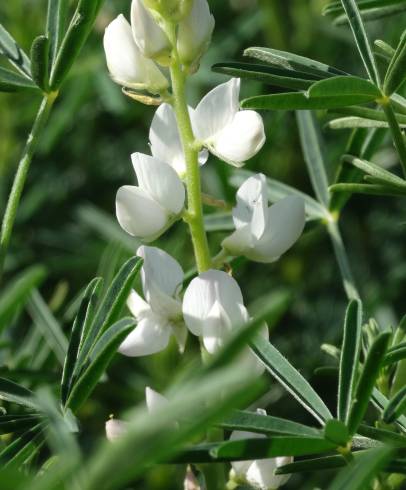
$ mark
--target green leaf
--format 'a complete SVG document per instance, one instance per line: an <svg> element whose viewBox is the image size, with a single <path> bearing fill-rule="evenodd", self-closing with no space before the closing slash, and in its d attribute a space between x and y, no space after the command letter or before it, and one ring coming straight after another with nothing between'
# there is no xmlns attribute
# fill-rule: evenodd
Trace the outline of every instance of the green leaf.
<svg viewBox="0 0 406 490"><path fill-rule="evenodd" d="M385 17L397 14L405 10L406 6L403 0L359 0L357 3L360 10L364 22L376 20ZM348 23L348 19L345 13L342 15L343 9L340 1L331 3L332 7L339 4L339 8L334 12L327 11L329 4L326 8L326 13L339 14L334 21L334 25L342 25Z"/></svg>
<svg viewBox="0 0 406 490"><path fill-rule="evenodd" d="M36 452L41 444L40 440L42 439L42 424L38 424L27 431L3 449L0 453L0 465L5 466L9 465L18 466L22 464L25 460L31 456L33 451Z"/></svg>
<svg viewBox="0 0 406 490"><path fill-rule="evenodd" d="M31 46L31 71L33 80L42 91L47 92L49 91L49 53L50 45L49 40L45 35L41 35L35 38Z"/></svg>
<svg viewBox="0 0 406 490"><path fill-rule="evenodd" d="M50 42L50 60L51 66L56 57L57 52L61 43L65 26L69 2L68 0L48 0L46 28L46 35Z"/></svg>
<svg viewBox="0 0 406 490"><path fill-rule="evenodd" d="M406 193L395 188L382 185L378 184L374 185L364 184L334 184L329 188L332 193L337 192L356 193L370 195L389 196L394 197L405 196Z"/></svg>
<svg viewBox="0 0 406 490"><path fill-rule="evenodd" d="M314 115L308 111L301 111L296 113L302 149L307 167L314 191L319 201L327 209L329 205L329 199L328 184L320 138Z"/></svg>
<svg viewBox="0 0 406 490"><path fill-rule="evenodd" d="M346 75L346 73L336 68L308 58L291 53L270 48L256 47L250 47L244 51L244 55L250 57L255 58L275 66L288 70L305 73L321 79L338 75Z"/></svg>
<svg viewBox="0 0 406 490"><path fill-rule="evenodd" d="M335 130L340 129L368 128L389 128L389 124L384 121L379 121L371 119L367 119L358 117L351 116L347 117L337 118L332 120L328 122L327 126L331 129ZM406 128L406 124L400 124L400 127Z"/></svg>
<svg viewBox="0 0 406 490"><path fill-rule="evenodd" d="M383 87L384 93L389 96L390 95L398 90L404 81L406 77L406 30L402 35L399 43L393 56L385 76Z"/></svg>
<svg viewBox="0 0 406 490"><path fill-rule="evenodd" d="M339 76L316 82L308 89L307 94L309 98L322 98L324 97L328 99L334 98L341 101L343 106L352 105L353 96L354 97L364 98L364 102L372 101L382 97L380 90L373 84L365 79L353 76Z"/></svg>
<svg viewBox="0 0 406 490"><path fill-rule="evenodd" d="M13 92L34 91L38 90L37 86L30 80L26 77L13 72L4 68L0 67L0 92Z"/></svg>
<svg viewBox="0 0 406 490"><path fill-rule="evenodd" d="M375 407L382 413L384 412L387 407L389 403L389 401L378 389L374 388L371 400ZM402 415L401 415L396 419L395 423L400 426L404 433L405 431L406 433L406 416Z"/></svg>
<svg viewBox="0 0 406 490"><path fill-rule="evenodd" d="M338 446L345 447L350 439L349 435L348 430L345 424L338 420L332 419L327 421L324 430L324 438L328 441Z"/></svg>
<svg viewBox="0 0 406 490"><path fill-rule="evenodd" d="M377 336L370 348L358 382L356 387L354 400L347 421L348 430L352 436L362 421L370 400L376 380L379 374L388 345L392 333L388 331L382 333Z"/></svg>
<svg viewBox="0 0 406 490"><path fill-rule="evenodd" d="M387 123L387 119L385 114L383 111L364 107L352 106L353 107L340 108L334 109L332 112L354 116L357 116L361 118L374 120L377 121L381 121ZM395 116L397 120L400 125L406 125L406 116L402 114L396 113Z"/></svg>
<svg viewBox="0 0 406 490"><path fill-rule="evenodd" d="M77 7L74 13L67 31L64 37L53 67L51 74L51 78L50 85L52 90L58 90L64 80L75 60L79 54L87 38L90 33L103 0L79 0Z"/></svg>
<svg viewBox="0 0 406 490"><path fill-rule="evenodd" d="M306 214L308 220L322 220L326 218L326 209L312 197L290 186L271 178L267 177L266 182L267 180L268 197L271 202L276 202L279 200L289 196L296 196L301 197L304 201ZM255 173L248 170L236 169L231 175L229 179L230 186L238 187L247 179L255 174Z"/></svg>
<svg viewBox="0 0 406 490"><path fill-rule="evenodd" d="M361 342L362 320L362 303L358 300L352 300L349 304L346 313L343 338L340 361L338 398L337 411L338 419L343 422L347 422L349 415L351 406L353 402L356 377L359 363L359 357Z"/></svg>
<svg viewBox="0 0 406 490"><path fill-rule="evenodd" d="M7 31L0 22L0 54L4 55L10 62L14 66L26 77L30 80L31 78L31 70L29 57L26 54L19 46L12 36Z"/></svg>
<svg viewBox="0 0 406 490"><path fill-rule="evenodd" d="M277 475L281 475L297 473L302 472L309 472L325 470L329 470L339 468L347 465L346 460L340 455L336 455L332 456L325 456L318 458L307 459L287 464L276 468L275 473Z"/></svg>
<svg viewBox="0 0 406 490"><path fill-rule="evenodd" d="M322 424L327 420L333 418L327 407L310 385L301 375L273 345L265 339L257 337L251 343L251 347L255 353L263 363L272 376L276 378L285 388L289 392Z"/></svg>
<svg viewBox="0 0 406 490"><path fill-rule="evenodd" d="M92 347L97 340L118 318L126 302L136 276L142 265L142 260L138 257L132 257L123 265L115 277L110 286L98 309L93 321L86 325L80 347L74 374L75 378L86 366L86 361Z"/></svg>
<svg viewBox="0 0 406 490"><path fill-rule="evenodd" d="M89 354L89 365L73 386L68 399L65 406L76 412L87 399L93 391L115 354L119 346L126 337L135 327L135 320L131 318L124 318L111 326L102 334L92 349Z"/></svg>
<svg viewBox="0 0 406 490"><path fill-rule="evenodd" d="M68 346L68 342L64 333L60 325L54 316L38 291L39 290L34 290L31 295L28 305L29 313L38 329L41 331L44 338L51 348L62 366L63 365Z"/></svg>
<svg viewBox="0 0 406 490"><path fill-rule="evenodd" d="M380 76L368 38L355 0L341 0L343 7L348 18L349 23L354 36L355 41L366 70L371 81L375 83L379 88L380 84Z"/></svg>
<svg viewBox="0 0 406 490"><path fill-rule="evenodd" d="M316 78L316 77L307 73L295 71L288 69L257 64L230 62L228 63L216 64L211 68L215 72L241 78L252 79L262 82L266 84L290 89L305 90L309 88Z"/></svg>
<svg viewBox="0 0 406 490"><path fill-rule="evenodd" d="M388 350L384 360L384 366L389 365L397 362L406 358L406 342L403 342L389 349Z"/></svg>
<svg viewBox="0 0 406 490"><path fill-rule="evenodd" d="M90 323L93 318L93 314L97 298L101 288L102 284L101 278L94 278L85 290L79 309L73 325L67 353L64 365L61 386L61 398L62 404L66 403L71 387L75 366L77 360L80 343L83 338L86 328Z"/></svg>
<svg viewBox="0 0 406 490"><path fill-rule="evenodd" d="M15 315L26 303L32 291L42 283L46 276L46 269L42 266L32 266L21 273L11 281L7 287L3 289L2 295L0 297L0 331L5 328Z"/></svg>
<svg viewBox="0 0 406 490"><path fill-rule="evenodd" d="M372 439L394 446L399 447L406 448L406 437L393 431L394 430L379 429L365 425L366 424L361 424L358 428L357 433L362 436Z"/></svg>
<svg viewBox="0 0 406 490"><path fill-rule="evenodd" d="M352 462L340 472L329 487L329 490L364 490L369 487L369 485L373 479L385 465L389 460L393 451L391 447L380 447L382 448L373 449L366 451Z"/></svg>
<svg viewBox="0 0 406 490"><path fill-rule="evenodd" d="M406 407L406 387L403 387L397 392L389 402L383 413L383 421L388 424L394 422L399 416L404 414Z"/></svg>
<svg viewBox="0 0 406 490"><path fill-rule="evenodd" d="M38 416L30 416L6 415L4 416L0 416L0 434L6 434L24 431L34 426L38 423Z"/></svg>
<svg viewBox="0 0 406 490"><path fill-rule="evenodd" d="M288 435L302 437L320 437L320 431L314 428L310 427L294 422L280 418L262 415L254 412L244 411L234 411L230 417L220 424L221 427L228 430L238 430L264 434L269 435Z"/></svg>
<svg viewBox="0 0 406 490"><path fill-rule="evenodd" d="M24 387L4 378L0 378L0 399L8 402L13 403L27 407L31 409L37 410L38 407L35 398L34 393Z"/></svg>

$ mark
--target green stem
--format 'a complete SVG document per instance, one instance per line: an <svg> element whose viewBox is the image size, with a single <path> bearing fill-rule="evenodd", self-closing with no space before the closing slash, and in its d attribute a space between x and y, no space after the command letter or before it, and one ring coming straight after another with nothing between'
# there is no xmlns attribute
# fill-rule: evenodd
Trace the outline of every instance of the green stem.
<svg viewBox="0 0 406 490"><path fill-rule="evenodd" d="M402 167L403 173L406 178L406 146L404 138L398 122L395 115L390 99L385 98L381 105L385 113L393 139L395 146L397 150Z"/></svg>
<svg viewBox="0 0 406 490"><path fill-rule="evenodd" d="M173 103L185 157L186 165L186 183L188 199L187 221L190 229L198 271L202 272L211 268L211 260L206 233L204 228L201 187L200 174L198 159L199 150L196 148L195 141L186 100L185 87L185 74L182 70L179 61L175 55L170 70L172 82L173 96Z"/></svg>
<svg viewBox="0 0 406 490"><path fill-rule="evenodd" d="M32 158L36 150L39 140L39 136L48 119L51 108L57 96L57 92L53 92L45 95L41 103L31 131L27 139L24 150L17 169L3 218L0 236L0 281L3 272L4 264L11 237L16 216L19 204Z"/></svg>

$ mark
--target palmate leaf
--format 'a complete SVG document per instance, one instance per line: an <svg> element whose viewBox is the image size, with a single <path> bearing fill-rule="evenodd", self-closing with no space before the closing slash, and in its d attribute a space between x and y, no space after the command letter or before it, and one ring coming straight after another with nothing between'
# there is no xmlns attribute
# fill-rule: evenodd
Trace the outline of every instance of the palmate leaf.
<svg viewBox="0 0 406 490"><path fill-rule="evenodd" d="M29 80L31 79L31 70L29 57L27 55L20 47L8 31L7 31L0 22L0 54L4 55L10 62L14 66Z"/></svg>
<svg viewBox="0 0 406 490"><path fill-rule="evenodd" d="M331 112L368 119L384 122L387 122L387 120L384 112L382 111L365 107L351 106L353 107L349 107L337 108L331 111ZM396 113L395 116L399 124L403 125L406 124L406 116L403 114Z"/></svg>
<svg viewBox="0 0 406 490"><path fill-rule="evenodd" d="M305 379L301 375L275 347L269 342L263 338L257 337L250 344L252 349L265 366L272 376L276 378L288 392L292 394L304 407L308 411L322 424L327 420L333 418L329 410L319 396Z"/></svg>
<svg viewBox="0 0 406 490"><path fill-rule="evenodd" d="M406 77L406 30L402 35L399 43L393 56L385 76L383 87L384 92L386 95L390 95L394 92L399 89Z"/></svg>
<svg viewBox="0 0 406 490"><path fill-rule="evenodd" d="M4 378L0 378L0 399L8 402L17 404L31 409L38 410L38 406L36 402L34 393L22 386L9 380Z"/></svg>
<svg viewBox="0 0 406 490"><path fill-rule="evenodd" d="M389 349L388 350L386 355L384 359L384 366L389 365L397 362L406 358L406 342L402 342L402 343L396 345Z"/></svg>
<svg viewBox="0 0 406 490"><path fill-rule="evenodd" d="M43 442L43 437L42 432L43 428L43 424L40 423L27 431L3 449L0 453L0 466L18 466L22 464L34 454L38 451Z"/></svg>
<svg viewBox="0 0 406 490"><path fill-rule="evenodd" d="M406 406L406 387L403 387L397 392L389 402L385 409L383 413L383 421L388 424L394 422L398 417L404 413Z"/></svg>
<svg viewBox="0 0 406 490"><path fill-rule="evenodd" d="M385 17L397 14L405 10L406 10L406 5L404 0L358 0L357 4L364 22L376 20ZM342 25L348 23L348 19L345 13L340 0L339 0L326 6L323 12L325 14L335 15L334 24L337 25Z"/></svg>
<svg viewBox="0 0 406 490"><path fill-rule="evenodd" d="M26 414L28 415L6 415L0 416L0 434L6 434L24 431L36 425L39 420L38 415L34 414L32 415Z"/></svg>
<svg viewBox="0 0 406 490"><path fill-rule="evenodd" d="M12 92L35 91L39 88L29 79L14 72L1 67L0 68L0 92Z"/></svg>
<svg viewBox="0 0 406 490"><path fill-rule="evenodd" d="M69 4L69 0L48 0L46 30L46 36L50 42L50 62L52 66L63 37Z"/></svg>
<svg viewBox="0 0 406 490"><path fill-rule="evenodd" d="M352 300L349 304L346 313L342 346L341 351L339 375L339 385L338 394L337 415L339 420L343 422L347 422L354 397L355 384L358 367L361 342L362 314L362 303L358 300Z"/></svg>
<svg viewBox="0 0 406 490"><path fill-rule="evenodd" d="M315 97L338 98L352 97L354 96L365 97L365 102L374 100L382 96L380 90L372 83L365 79L353 76L338 76L319 81L312 84L308 90L308 97L311 98ZM351 105L345 103L342 105Z"/></svg>
<svg viewBox="0 0 406 490"><path fill-rule="evenodd" d="M403 197L406 195L405 191L400 190L396 188L380 184L335 184L329 187L331 192L336 193L341 192L353 194L354 193L369 195L385 196L398 197Z"/></svg>
<svg viewBox="0 0 406 490"><path fill-rule="evenodd" d="M357 3L358 7L361 12L366 9L378 8L382 8L387 7L393 5L404 3L404 0L358 0ZM344 9L341 0L334 0L325 6L322 11L323 15L335 15L344 13Z"/></svg>
<svg viewBox="0 0 406 490"><path fill-rule="evenodd" d="M374 406L377 408L379 412L383 414L389 404L389 401L378 389L374 388L372 394L371 400ZM406 434L406 415L400 415L396 418L395 422L402 430Z"/></svg>

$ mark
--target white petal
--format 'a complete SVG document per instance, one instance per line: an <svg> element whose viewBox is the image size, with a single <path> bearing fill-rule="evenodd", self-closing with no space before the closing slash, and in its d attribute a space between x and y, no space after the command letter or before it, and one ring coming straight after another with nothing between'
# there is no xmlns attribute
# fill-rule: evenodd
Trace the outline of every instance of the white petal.
<svg viewBox="0 0 406 490"><path fill-rule="evenodd" d="M223 240L221 244L224 249L231 255L235 256L244 255L252 249L253 243L253 237L251 231L251 227L249 224L239 228L230 235Z"/></svg>
<svg viewBox="0 0 406 490"><path fill-rule="evenodd" d="M232 329L232 325L231 320L222 306L218 301L216 301L210 311L206 321L203 327L203 343L206 350L211 354L218 352L224 345L230 336Z"/></svg>
<svg viewBox="0 0 406 490"><path fill-rule="evenodd" d="M266 183L266 177L262 174L257 174L244 181L237 191L236 198L237 204L233 211L233 219L235 226L237 229L252 222L255 209L260 202L262 210L266 206L268 201Z"/></svg>
<svg viewBox="0 0 406 490"><path fill-rule="evenodd" d="M236 474L240 478L245 479L248 470L250 466L253 462L252 460L242 461L232 462L231 464ZM262 438L266 437L262 434L245 431L233 431L230 436L230 441L240 440L243 439L248 439Z"/></svg>
<svg viewBox="0 0 406 490"><path fill-rule="evenodd" d="M185 196L185 189L177 174L171 166L164 162L148 155L140 153L134 153L131 156L135 172L137 176L139 187L146 191L154 200L170 213L177 215L181 212L184 206Z"/></svg>
<svg viewBox="0 0 406 490"><path fill-rule="evenodd" d="M168 406L169 402L168 402L167 398L162 395L149 387L146 387L145 392L146 403L149 413L154 413Z"/></svg>
<svg viewBox="0 0 406 490"><path fill-rule="evenodd" d="M106 436L109 441L113 441L116 440L122 436L127 432L128 428L128 423L118 419L109 419L105 424L105 426Z"/></svg>
<svg viewBox="0 0 406 490"><path fill-rule="evenodd" d="M241 316L240 305L244 305L241 291L236 281L230 276L222 271L214 270L210 270L201 274L192 280L185 292L183 303L183 313L186 324L192 333L199 336L203 333L205 324L212 308L215 302L218 301L229 317L233 325L239 323Z"/></svg>
<svg viewBox="0 0 406 490"><path fill-rule="evenodd" d="M147 302L142 299L135 290L131 290L131 291L127 300L127 305L130 311L134 317L138 320L150 314L151 309Z"/></svg>
<svg viewBox="0 0 406 490"><path fill-rule="evenodd" d="M265 135L263 122L261 117L257 112L248 110L238 112L230 123L220 132L216 135L211 143L215 153L226 161L238 167L242 166L244 162L251 158L261 149L265 142Z"/></svg>
<svg viewBox="0 0 406 490"><path fill-rule="evenodd" d="M110 73L114 81L122 85L138 89L147 89L153 92L158 92L169 87L168 81L153 61L143 57L134 41L130 25L123 15L119 15L116 19L111 22L106 28L103 41L107 64Z"/></svg>
<svg viewBox="0 0 406 490"><path fill-rule="evenodd" d="M143 258L144 262L141 271L141 276L144 294L146 299L154 311L168 318L173 319L181 317L181 303L176 298L182 283L184 274L182 268L176 260L164 251L156 247L142 246L137 250L137 255Z"/></svg>
<svg viewBox="0 0 406 490"><path fill-rule="evenodd" d="M147 239L160 233L165 227L168 221L168 215L166 211L143 190L135 186L123 186L118 189L116 200L116 216L121 227L128 233L133 236Z"/></svg>
<svg viewBox="0 0 406 490"><path fill-rule="evenodd" d="M275 490L287 481L286 475L275 475L274 473L277 467L286 464L292 460L292 458L282 457L284 458L274 458L254 461L249 468L246 475L247 481L255 488L262 490Z"/></svg>
<svg viewBox="0 0 406 490"><path fill-rule="evenodd" d="M144 356L159 352L165 349L169 342L170 334L170 330L167 325L161 324L159 317L152 315L141 320L133 331L127 336L118 349L121 354L132 357Z"/></svg>
<svg viewBox="0 0 406 490"><path fill-rule="evenodd" d="M131 23L132 31L135 41L144 57L151 58L161 55L162 56L169 55L170 47L169 41L166 35L157 23L149 11L145 7L142 0L132 0L131 11Z"/></svg>
<svg viewBox="0 0 406 490"><path fill-rule="evenodd" d="M204 142L209 142L214 138L216 134L222 131L226 126L232 122L239 108L239 101L238 101L240 86L240 79L233 78L228 82L219 85L204 96L192 114L192 121L195 134L198 139Z"/></svg>
<svg viewBox="0 0 406 490"><path fill-rule="evenodd" d="M207 0L193 0L192 8L188 16L179 23L177 47L181 61L185 64L191 64L199 59L208 48L215 23L213 15L211 14Z"/></svg>
<svg viewBox="0 0 406 490"><path fill-rule="evenodd" d="M300 236L304 228L305 222L305 211L304 202L302 198L294 196L289 196L279 201L270 207L269 212L268 221L264 235L254 246L252 253L254 260L266 262L270 262L275 260L289 249L297 240Z"/></svg>

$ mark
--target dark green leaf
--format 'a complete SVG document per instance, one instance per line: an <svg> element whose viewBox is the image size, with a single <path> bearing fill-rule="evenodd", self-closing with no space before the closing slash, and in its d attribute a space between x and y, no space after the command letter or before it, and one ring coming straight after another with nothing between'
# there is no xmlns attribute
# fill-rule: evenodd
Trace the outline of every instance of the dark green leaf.
<svg viewBox="0 0 406 490"><path fill-rule="evenodd" d="M301 472L310 472L324 470L329 470L339 468L347 465L346 460L340 455L335 455L333 456L326 456L318 458L305 459L300 461L296 461L279 467L275 469L275 474L279 475L290 474Z"/></svg>
<svg viewBox="0 0 406 490"><path fill-rule="evenodd" d="M388 424L394 422L399 416L404 414L406 406L406 387L403 387L397 392L389 402L383 413L383 421Z"/></svg>
<svg viewBox="0 0 406 490"><path fill-rule="evenodd" d="M0 399L8 402L13 403L27 407L34 410L38 409L33 392L24 387L4 378L0 378Z"/></svg>
<svg viewBox="0 0 406 490"><path fill-rule="evenodd" d="M130 318L125 318L110 326L100 337L92 349L89 354L89 364L87 368L75 383L72 388L68 399L65 406L76 412L87 399L99 381L115 354L119 346L125 338L135 327L135 320Z"/></svg>
<svg viewBox="0 0 406 490"><path fill-rule="evenodd" d="M393 347L388 350L384 360L384 365L389 365L391 364L399 361L406 358L406 342L403 342Z"/></svg>
<svg viewBox="0 0 406 490"><path fill-rule="evenodd" d="M385 465L389 460L392 454L392 449L389 447L380 447L382 448L372 449L364 452L344 469L337 476L329 487L329 490L364 490L369 487L369 485L373 479Z"/></svg>
<svg viewBox="0 0 406 490"><path fill-rule="evenodd" d="M251 342L252 349L272 375L322 424L332 417L331 413L318 395L309 384L301 375L273 345L265 339L258 337Z"/></svg>
<svg viewBox="0 0 406 490"><path fill-rule="evenodd" d="M362 436L379 441L394 446L399 447L406 448L406 437L392 430L380 429L373 427L368 426L362 423L358 428L357 433Z"/></svg>
<svg viewBox="0 0 406 490"><path fill-rule="evenodd" d="M16 416L12 415L10 416L0 416L0 434L6 434L24 431L34 426L38 423L38 416Z"/></svg>
<svg viewBox="0 0 406 490"><path fill-rule="evenodd" d="M71 387L72 380L79 349L80 342L83 337L86 326L90 324L94 310L97 297L101 289L102 281L100 278L95 278L88 286L85 291L76 317L73 325L67 353L64 365L61 386L61 398L62 404L66 403Z"/></svg>
<svg viewBox="0 0 406 490"><path fill-rule="evenodd" d="M308 58L291 53L270 48L256 47L250 47L244 51L244 55L250 57L258 59L269 64L293 71L305 73L309 74L321 79L338 75L346 75L346 73L336 68Z"/></svg>
<svg viewBox="0 0 406 490"><path fill-rule="evenodd" d="M343 7L348 18L349 23L354 36L355 41L366 70L371 81L380 87L380 76L369 41L367 36L357 4L355 0L341 0Z"/></svg>
<svg viewBox="0 0 406 490"><path fill-rule="evenodd" d="M37 449L41 439L42 439L42 424L38 424L27 431L3 449L0 453L0 466L13 465L18 466L24 462L32 453L32 451Z"/></svg>
<svg viewBox="0 0 406 490"><path fill-rule="evenodd" d="M0 92L12 92L33 91L38 90L37 86L30 80L26 77L13 72L4 68L0 67Z"/></svg>
<svg viewBox="0 0 406 490"><path fill-rule="evenodd" d="M50 46L49 39L45 36L42 35L35 38L31 46L31 72L33 80L42 91L47 92L49 91L49 52Z"/></svg>
<svg viewBox="0 0 406 490"><path fill-rule="evenodd" d="M388 122L385 114L383 111L364 107L352 106L353 107L338 108L331 111L336 113L343 114L360 117L361 118L374 120L384 122ZM404 125L406 124L406 116L402 114L396 113L395 116L399 124Z"/></svg>
<svg viewBox="0 0 406 490"><path fill-rule="evenodd" d="M383 86L384 93L389 96L394 92L397 91L404 81L406 76L406 30L401 37L400 41L393 56L390 64L386 73Z"/></svg>
<svg viewBox="0 0 406 490"><path fill-rule="evenodd" d="M376 185L362 184L335 184L330 187L330 192L338 192L357 193L370 195L391 196L393 197L404 196L406 195L406 193L395 188L377 184Z"/></svg>
<svg viewBox="0 0 406 490"><path fill-rule="evenodd" d="M375 407L382 413L384 412L387 407L389 403L389 401L380 391L375 388L374 387L371 400ZM398 426L400 426L404 433L405 431L406 433L406 416L402 415L400 415L395 421Z"/></svg>
<svg viewBox="0 0 406 490"><path fill-rule="evenodd" d="M266 84L285 88L303 90L308 89L315 79L313 75L282 68L257 64L229 62L230 63L217 64L212 67L213 71L236 77L258 80Z"/></svg>
<svg viewBox="0 0 406 490"><path fill-rule="evenodd" d="M389 124L384 121L379 121L371 119L367 119L358 117L351 116L347 117L337 118L332 120L327 123L327 126L331 129L336 130L343 129L366 128L389 128ZM406 128L406 125L399 125L403 128Z"/></svg>
<svg viewBox="0 0 406 490"><path fill-rule="evenodd" d="M39 286L46 276L46 271L44 267L40 266L32 266L21 273L14 279L9 284L6 288L3 289L0 299L0 331L7 326L14 316L26 303L33 289Z"/></svg>
<svg viewBox="0 0 406 490"><path fill-rule="evenodd" d="M64 31L69 4L69 0L48 0L46 28L46 35L50 41L50 59L51 65L56 57L58 49L61 43Z"/></svg>
<svg viewBox="0 0 406 490"><path fill-rule="evenodd" d="M315 82L308 90L307 94L309 98L321 98L325 97L328 99L332 98L341 99L342 103L342 106L351 105L352 97L365 97L365 102L372 101L382 96L380 90L372 83L362 78L351 76L338 76L328 79ZM345 102L348 96L349 103Z"/></svg>
<svg viewBox="0 0 406 490"><path fill-rule="evenodd" d="M356 377L359 361L359 357L361 342L362 314L362 303L358 300L352 300L349 304L346 313L340 363L337 414L339 420L347 423L351 406L353 402Z"/></svg>
<svg viewBox="0 0 406 490"><path fill-rule="evenodd" d="M324 438L328 441L338 446L345 447L350 439L349 435L348 430L345 424L339 420L331 419L326 422L324 429Z"/></svg>
<svg viewBox="0 0 406 490"><path fill-rule="evenodd" d="M19 71L29 79L31 79L31 70L29 57L25 53L19 46L12 36L8 33L6 29L0 24L0 54L4 55Z"/></svg>
<svg viewBox="0 0 406 490"><path fill-rule="evenodd" d="M228 430L238 430L264 434L269 435L289 435L301 437L320 437L320 431L314 428L303 425L292 421L274 417L262 415L254 412L244 411L235 411L230 417L220 424L220 426Z"/></svg>
<svg viewBox="0 0 406 490"><path fill-rule="evenodd" d="M391 335L391 332L383 332L377 336L370 348L358 382L356 387L354 400L347 420L347 424L350 434L354 434L362 421L370 400L376 380L379 374Z"/></svg>
<svg viewBox="0 0 406 490"><path fill-rule="evenodd" d="M370 175L380 180L382 184L387 184L390 186L398 187L400 189L406 190L406 181L394 174L386 170L380 166L369 161L355 157L351 155L343 155L343 161L351 164Z"/></svg>

